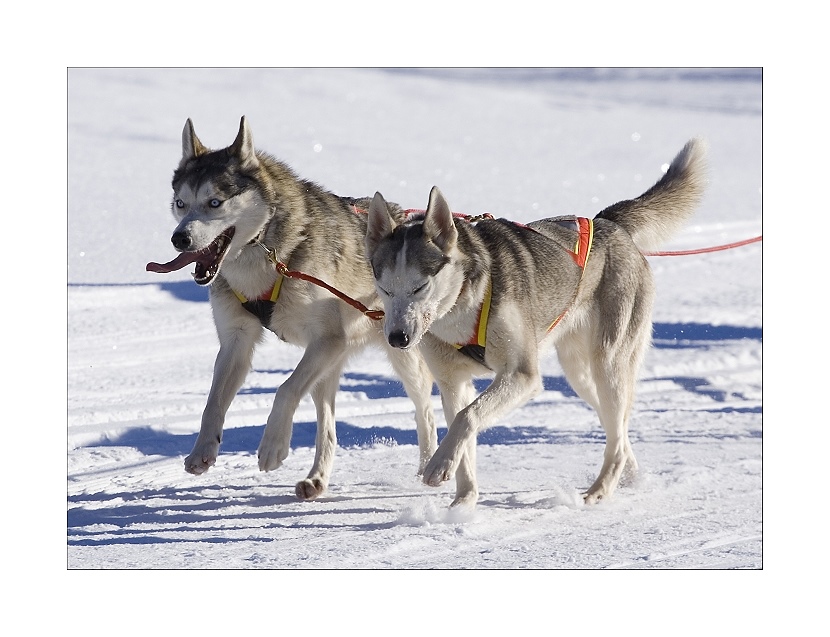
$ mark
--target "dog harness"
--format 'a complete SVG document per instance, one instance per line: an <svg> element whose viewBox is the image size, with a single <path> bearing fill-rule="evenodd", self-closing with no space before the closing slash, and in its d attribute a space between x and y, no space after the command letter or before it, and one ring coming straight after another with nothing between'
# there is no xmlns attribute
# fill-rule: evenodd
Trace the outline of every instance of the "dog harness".
<svg viewBox="0 0 830 637"><path fill-rule="evenodd" d="M492 294L491 281L488 280L487 286L482 304L480 308L473 335L467 343L455 345L456 349L468 356L480 364L485 365L484 359L486 340L486 333Z"/></svg>
<svg viewBox="0 0 830 637"><path fill-rule="evenodd" d="M236 290L232 290L235 295L239 300L244 308L258 318L264 327L268 328L275 304L279 296L281 287L284 277L279 275L272 289L264 293L255 299L249 300Z"/></svg>
<svg viewBox="0 0 830 637"><path fill-rule="evenodd" d="M360 302L321 280L315 277L300 271L290 270L287 265L278 259L275 249L266 246L258 240L254 240L254 244L260 246L266 253L268 259L274 266L279 275L271 291L267 291L255 299L250 301L237 291L232 290L242 304L244 308L259 318L264 327L268 328L275 304L279 296L282 283L285 277L302 280L323 288L350 305L372 320L381 320L384 315L383 311L370 309Z"/></svg>
<svg viewBox="0 0 830 637"><path fill-rule="evenodd" d="M481 306L473 335L467 343L455 345L456 349L484 366L487 325L492 297L492 287L489 280ZM577 217L563 217L556 220L556 223L576 230L578 234L573 250L567 250L574 261L580 268L583 274L591 250L593 237L593 221L587 218ZM550 325L546 330L546 334L550 333L566 314L569 308L566 308Z"/></svg>
<svg viewBox="0 0 830 637"><path fill-rule="evenodd" d="M561 225L575 225L578 233L578 237L573 251L569 252L574 261L581 268L580 282L584 274L584 270L591 250L593 237L593 220L587 218L577 217L567 218L555 221ZM547 329L546 334L550 333L566 314L570 306L569 306L555 319ZM571 305L575 299L578 291L578 283Z"/></svg>

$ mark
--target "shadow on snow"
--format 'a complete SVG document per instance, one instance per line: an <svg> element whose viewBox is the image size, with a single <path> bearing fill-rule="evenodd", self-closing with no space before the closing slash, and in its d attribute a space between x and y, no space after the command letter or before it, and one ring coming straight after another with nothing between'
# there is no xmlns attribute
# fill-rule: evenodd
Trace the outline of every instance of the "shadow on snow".
<svg viewBox="0 0 830 637"><path fill-rule="evenodd" d="M573 443L577 442L604 443L605 437L597 421L595 431L571 430L562 427L497 425L480 432L477 439L480 445L508 445L542 443ZM85 445L89 447L125 446L134 448L146 455L158 455L172 457L189 454L195 443L198 433L177 434L146 427L128 429L117 436ZM344 448L364 447L378 445L417 445L417 436L414 424L408 430L390 426L359 427L344 421L336 421L336 434L338 445ZM357 373L346 373L340 390L346 392L361 392L371 399L407 397L402 385L399 381L386 376ZM706 413L761 413L762 407L750 403L746 407L722 404L728 399L746 400L742 395L728 395L725 391L712 388L706 380L701 378L670 378L654 380L671 380L687 391L703 395L714 402ZM265 424L224 429L221 452L255 452L263 435ZM316 438L316 421L294 422L291 448L314 447ZM543 380L544 391L562 394L554 401L581 401L563 377L545 376ZM475 379L476 389L480 392L490 383L490 379ZM274 393L272 388L254 388L239 393ZM541 405L552 402L550 397L540 397L530 404ZM446 434L446 427L438 427L439 440ZM279 370L272 373L288 374L291 370Z"/></svg>
<svg viewBox="0 0 830 637"><path fill-rule="evenodd" d="M197 434L176 434L147 427L130 429L117 436L85 445L89 448L117 446L134 448L144 454L172 457L188 455L196 442ZM540 443L572 443L577 441L603 443L604 435L597 424L597 432L572 431L538 426L494 426L480 433L477 440L479 445L506 445ZM338 445L343 448L368 447L376 445L417 445L417 436L413 419L411 430L388 426L359 427L339 420L335 426ZM224 430L221 446L221 453L256 452L265 429L265 424L229 428ZM316 422L295 422L291 442L291 449L315 447ZM438 427L439 441L447 433L446 427Z"/></svg>

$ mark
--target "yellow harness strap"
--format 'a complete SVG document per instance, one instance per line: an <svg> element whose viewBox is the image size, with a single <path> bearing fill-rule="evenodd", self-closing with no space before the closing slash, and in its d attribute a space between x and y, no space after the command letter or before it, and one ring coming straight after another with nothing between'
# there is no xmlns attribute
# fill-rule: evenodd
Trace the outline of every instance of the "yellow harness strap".
<svg viewBox="0 0 830 637"><path fill-rule="evenodd" d="M469 341L465 344L454 344L455 348L486 367L484 355L485 351L487 326L492 296L491 281L488 281L483 301L482 302L473 335Z"/></svg>
<svg viewBox="0 0 830 637"><path fill-rule="evenodd" d="M279 275L271 291L267 291L255 299L255 301L267 301L276 302L279 296L281 287L284 277ZM243 304L248 302L248 299L235 290L232 290L235 295L239 300Z"/></svg>
<svg viewBox="0 0 830 637"><path fill-rule="evenodd" d="M486 334L492 295L491 282L488 282L483 301L479 311L479 315L477 321L473 336L466 344L458 344L454 346L459 349L465 345L477 345L482 347L486 346Z"/></svg>

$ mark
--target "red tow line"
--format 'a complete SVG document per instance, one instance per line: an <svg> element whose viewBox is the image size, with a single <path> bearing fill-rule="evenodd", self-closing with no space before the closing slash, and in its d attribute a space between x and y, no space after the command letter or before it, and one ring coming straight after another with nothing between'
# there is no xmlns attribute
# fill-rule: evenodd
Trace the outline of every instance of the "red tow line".
<svg viewBox="0 0 830 637"><path fill-rule="evenodd" d="M259 245L268 253L268 257L281 275L291 278L303 280L325 289L365 315L372 320L381 320L384 316L383 310L373 310L368 308L363 304L319 279L303 272L290 270L287 265L278 259L275 250L271 249L260 243ZM680 256L719 251L733 248L761 241L763 236L759 236L750 239L733 243L707 248L692 250L677 251L643 252L644 256ZM489 213L475 216L458 213L453 213L453 217L465 219L470 222L495 218ZM423 210L409 209L404 212L407 216L424 212ZM366 214L365 210L353 206L354 211L359 214Z"/></svg>
<svg viewBox="0 0 830 637"><path fill-rule="evenodd" d="M680 256L720 251L738 247L762 241L762 236L758 236L753 238L728 244L706 248L692 250L674 251L644 252L642 253L646 256Z"/></svg>
<svg viewBox="0 0 830 637"><path fill-rule="evenodd" d="M272 259L277 271L282 275L286 277L302 280L323 288L327 290L365 315L372 320L379 320L383 318L384 314L383 310L373 310L368 308L358 300L352 298L321 280L317 278L302 272L289 270L288 266L281 261Z"/></svg>

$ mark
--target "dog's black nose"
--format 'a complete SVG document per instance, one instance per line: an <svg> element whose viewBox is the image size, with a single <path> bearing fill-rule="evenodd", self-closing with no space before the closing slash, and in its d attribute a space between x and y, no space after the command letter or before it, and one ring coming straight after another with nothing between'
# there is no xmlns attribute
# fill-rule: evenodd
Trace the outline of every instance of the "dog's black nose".
<svg viewBox="0 0 830 637"><path fill-rule="evenodd" d="M186 251L191 247L191 239L189 235L183 232L175 232L172 236L171 241L175 248L179 250Z"/></svg>
<svg viewBox="0 0 830 637"><path fill-rule="evenodd" d="M404 331L398 330L390 333L388 337L388 341L390 345L396 348L404 348L408 346L409 342L409 337Z"/></svg>

